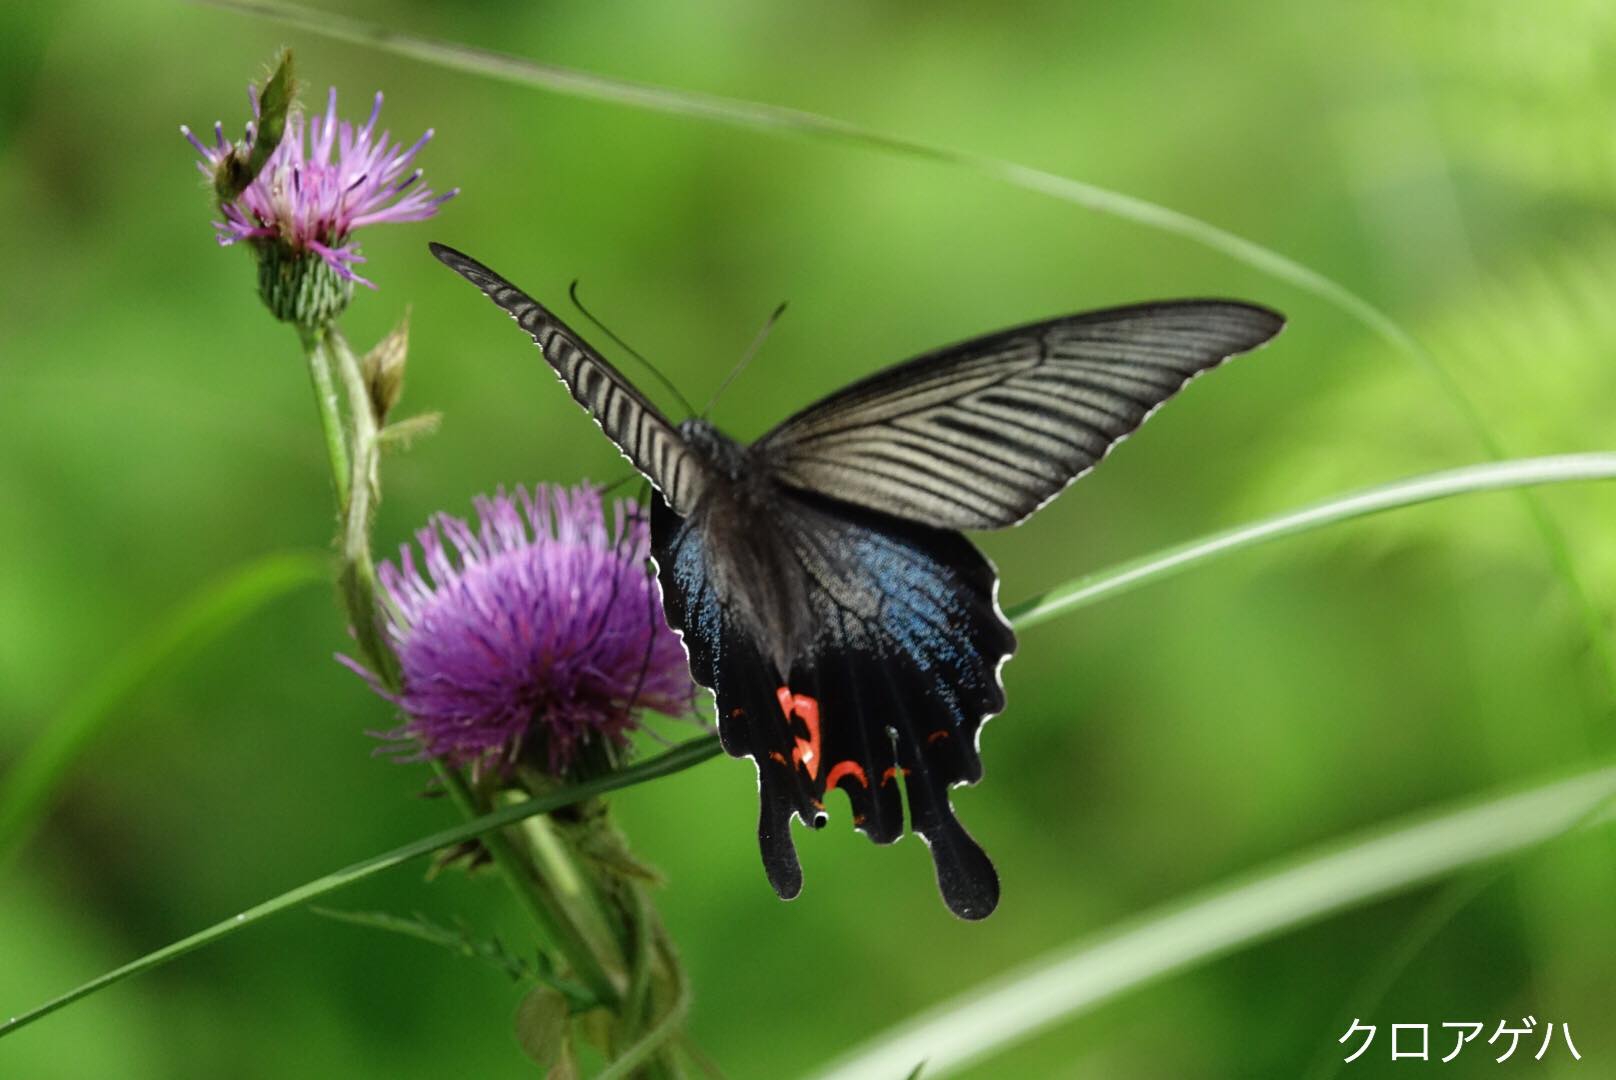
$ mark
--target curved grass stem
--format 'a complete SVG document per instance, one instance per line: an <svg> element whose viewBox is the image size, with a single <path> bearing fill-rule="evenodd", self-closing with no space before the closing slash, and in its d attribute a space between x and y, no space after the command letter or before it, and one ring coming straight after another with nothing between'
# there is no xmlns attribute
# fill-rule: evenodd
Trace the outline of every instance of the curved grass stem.
<svg viewBox="0 0 1616 1080"><path fill-rule="evenodd" d="M1010 608L1007 614L1019 631L1102 600L1246 548L1371 515L1455 496L1565 482L1616 479L1616 453L1588 453L1521 459L1467 466L1374 486L1323 500L1311 505L1205 536L1078 578Z"/></svg>

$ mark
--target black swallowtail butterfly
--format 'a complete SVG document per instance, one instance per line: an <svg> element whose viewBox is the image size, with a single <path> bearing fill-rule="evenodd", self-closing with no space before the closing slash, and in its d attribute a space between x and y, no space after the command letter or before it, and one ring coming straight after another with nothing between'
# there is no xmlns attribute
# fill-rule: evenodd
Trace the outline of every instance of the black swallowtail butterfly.
<svg viewBox="0 0 1616 1080"><path fill-rule="evenodd" d="M902 782L912 827L929 845L943 899L961 918L984 918L997 904L1000 885L991 861L953 815L948 789L981 779L978 731L1006 702L998 674L1016 641L997 604L998 574L960 531L1018 525L1091 468L1191 379L1278 334L1284 318L1259 306L1220 300L1168 301L1089 312L1019 326L931 352L866 377L795 414L750 445L737 443L700 418L674 424L604 358L544 307L487 267L445 246L432 245L436 257L477 286L532 336L571 393L654 489L650 534L668 623L682 635L694 679L714 693L724 750L757 764L761 805L759 836L765 872L780 897L796 897L803 881L789 826L794 815L816 828L827 822L824 799L839 787L850 799L855 827L879 844L903 835Z"/></svg>

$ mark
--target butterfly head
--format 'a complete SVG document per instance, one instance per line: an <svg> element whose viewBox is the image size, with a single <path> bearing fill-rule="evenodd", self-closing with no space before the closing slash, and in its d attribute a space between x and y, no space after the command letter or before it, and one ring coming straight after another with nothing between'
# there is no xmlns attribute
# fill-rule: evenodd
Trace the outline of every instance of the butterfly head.
<svg viewBox="0 0 1616 1080"><path fill-rule="evenodd" d="M699 418L691 418L679 423L678 431L691 451L713 470L733 480L738 479L744 470L747 449L721 432L707 420Z"/></svg>

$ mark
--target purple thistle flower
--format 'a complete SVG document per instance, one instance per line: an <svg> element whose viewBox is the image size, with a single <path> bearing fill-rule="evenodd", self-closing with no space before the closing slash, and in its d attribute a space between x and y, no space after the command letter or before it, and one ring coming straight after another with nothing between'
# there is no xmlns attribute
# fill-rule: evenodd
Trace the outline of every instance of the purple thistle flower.
<svg viewBox="0 0 1616 1080"><path fill-rule="evenodd" d="M431 128L407 149L389 141L388 131L375 132L383 97L378 91L369 119L358 129L336 117L336 90L332 87L324 116L306 120L299 112L287 117L284 135L262 170L240 194L219 204L225 221L214 223L221 246L245 241L278 243L295 256L313 252L343 281L374 287L373 283L355 273L353 266L365 261L352 237L356 230L371 224L425 220L434 215L441 204L458 193L458 188L436 196L421 182L422 170L409 166L434 133ZM241 148L230 142L217 122L211 146L182 124L181 131L202 156L197 168L212 181L230 158L252 144L260 114L258 92L248 88L254 116Z"/></svg>
<svg viewBox="0 0 1616 1080"><path fill-rule="evenodd" d="M406 724L391 735L416 739L423 754L488 768L512 764L528 744L547 753L549 772L560 775L570 765L581 743L599 736L622 745L640 707L678 716L692 709L694 690L682 645L667 625L645 562L649 545L648 527L634 503L623 499L614 505L615 526L608 531L600 492L586 484L573 489L542 485L474 500L480 521L475 531L463 520L441 512L417 533L425 572L418 568L410 545L402 545L399 565L383 562L379 575L391 607L387 628L403 671L403 690L391 695L351 659L340 658L407 714Z"/></svg>

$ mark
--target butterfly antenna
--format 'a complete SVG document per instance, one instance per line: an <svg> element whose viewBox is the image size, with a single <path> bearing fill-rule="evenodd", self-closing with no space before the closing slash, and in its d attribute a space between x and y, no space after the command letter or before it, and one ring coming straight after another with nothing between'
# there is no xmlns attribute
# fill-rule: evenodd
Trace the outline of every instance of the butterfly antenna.
<svg viewBox="0 0 1616 1080"><path fill-rule="evenodd" d="M706 418L722 395L753 359L786 309L788 302L782 301L768 317L739 361L735 364L699 414L702 419Z"/></svg>
<svg viewBox="0 0 1616 1080"><path fill-rule="evenodd" d="M642 365L656 380L676 398L688 414L694 411L691 404L665 375L641 354L598 319L585 307L579 295L579 281L575 278L569 286L569 296L573 304L590 323Z"/></svg>
<svg viewBox="0 0 1616 1080"><path fill-rule="evenodd" d="M625 474L608 484L601 487L600 493L603 497L613 492L634 480L641 479L638 473L631 472Z"/></svg>

